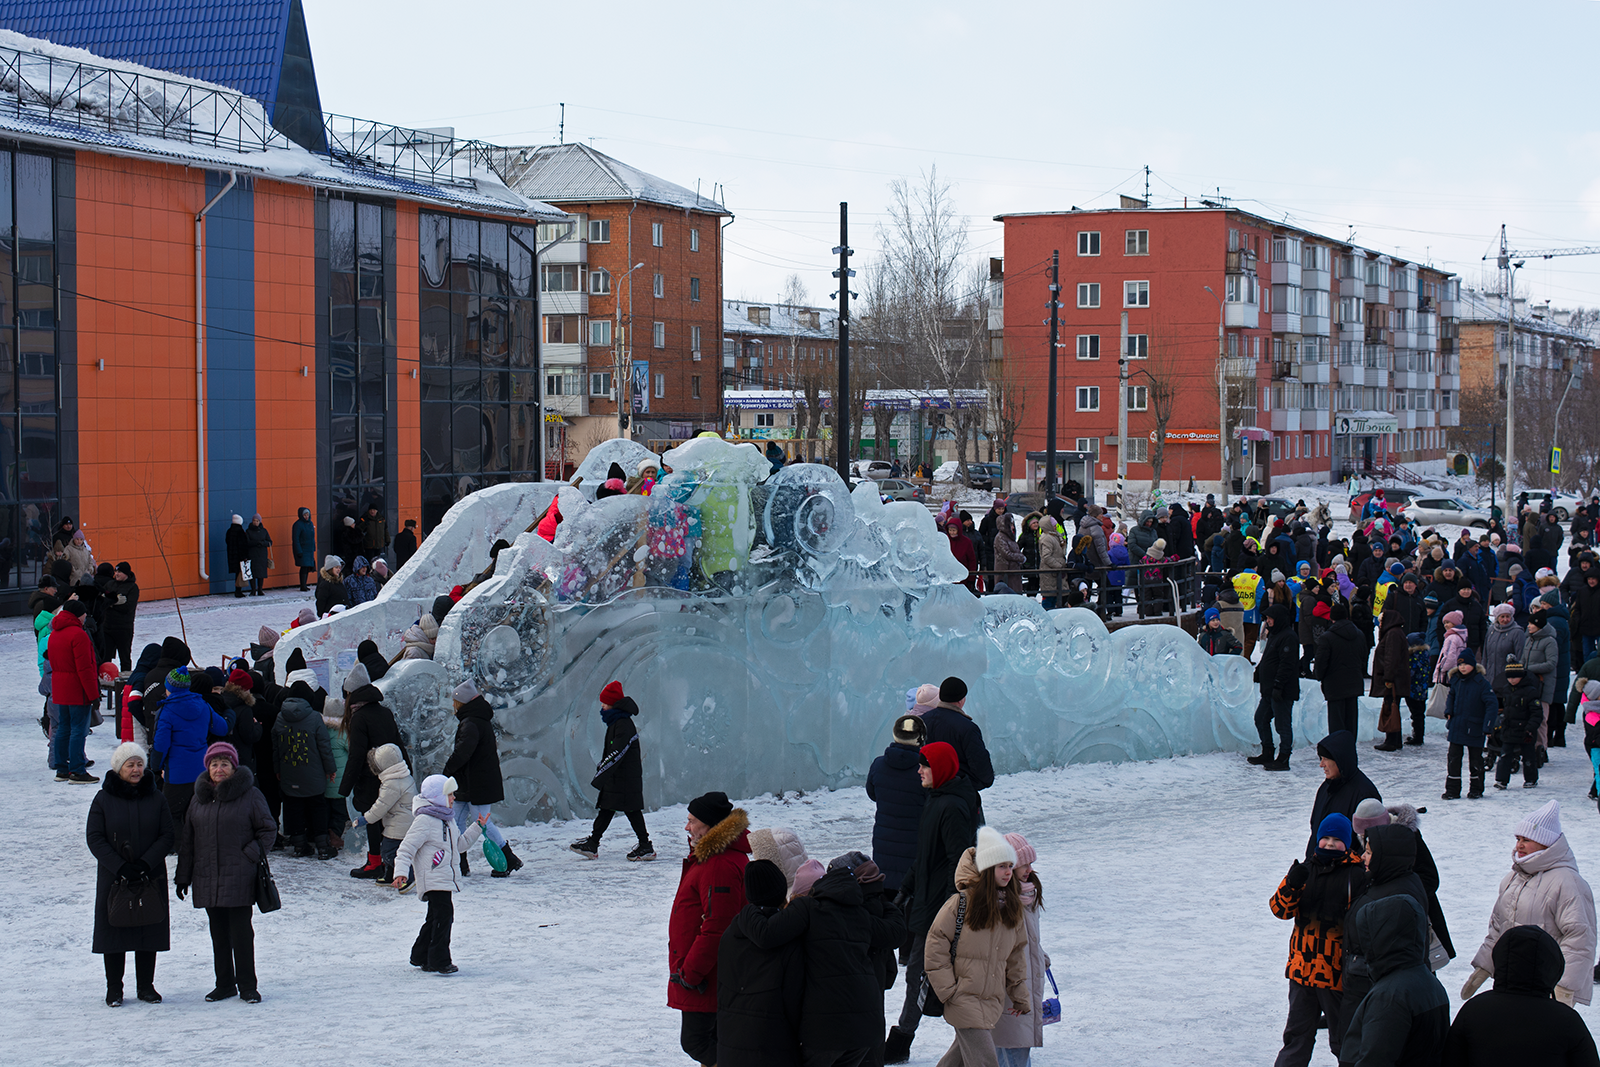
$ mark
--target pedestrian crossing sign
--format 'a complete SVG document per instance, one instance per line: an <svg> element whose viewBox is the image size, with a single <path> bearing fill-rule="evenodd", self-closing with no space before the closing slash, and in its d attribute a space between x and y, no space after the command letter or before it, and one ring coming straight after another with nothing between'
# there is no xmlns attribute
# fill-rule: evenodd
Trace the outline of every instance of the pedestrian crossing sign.
<svg viewBox="0 0 1600 1067"><path fill-rule="evenodd" d="M1550 453L1549 471L1552 475L1561 473L1561 449L1558 447L1552 447Z"/></svg>

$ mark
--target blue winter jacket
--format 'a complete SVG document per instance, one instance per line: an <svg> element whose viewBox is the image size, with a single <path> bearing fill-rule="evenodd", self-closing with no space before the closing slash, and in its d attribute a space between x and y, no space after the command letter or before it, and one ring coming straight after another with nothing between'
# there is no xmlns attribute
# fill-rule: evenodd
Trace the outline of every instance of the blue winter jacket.
<svg viewBox="0 0 1600 1067"><path fill-rule="evenodd" d="M1125 566L1131 563L1130 556L1126 544L1108 546L1108 558L1113 566ZM1125 573L1120 570L1112 570L1107 573L1107 583L1113 587L1122 587L1125 583Z"/></svg>
<svg viewBox="0 0 1600 1067"><path fill-rule="evenodd" d="M916 857L919 823L927 791L921 786L918 774L919 755L917 749L892 742L882 755L873 761L866 780L866 794L877 806L872 839L872 858L884 875L886 891L893 896Z"/></svg>
<svg viewBox="0 0 1600 1067"><path fill-rule="evenodd" d="M229 732L227 722L200 696L188 690L167 693L160 706L153 748L169 784L185 784L194 782L204 770L204 754L208 746L210 736L225 737Z"/></svg>
<svg viewBox="0 0 1600 1067"><path fill-rule="evenodd" d="M1498 700L1485 674L1479 668L1466 678L1454 671L1450 680L1450 692L1446 702L1447 734L1449 743L1474 748L1483 748L1487 733L1493 729L1498 717Z"/></svg>
<svg viewBox="0 0 1600 1067"><path fill-rule="evenodd" d="M309 519L298 519L292 526L292 550L298 567L315 567L317 554L315 528L314 524Z"/></svg>

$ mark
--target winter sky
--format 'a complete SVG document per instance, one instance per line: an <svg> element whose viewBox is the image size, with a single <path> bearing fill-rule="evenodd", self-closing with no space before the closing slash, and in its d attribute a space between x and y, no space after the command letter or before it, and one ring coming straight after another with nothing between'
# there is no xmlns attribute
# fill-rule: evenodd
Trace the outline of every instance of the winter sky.
<svg viewBox="0 0 1600 1067"><path fill-rule="evenodd" d="M1600 242L1600 131L1587 105L1592 89L1578 43L1600 32L1600 2L1543 0L1527 4L1350 2L1330 7L1243 0L1232 4L1063 2L821 4L648 3L626 0L578 7L477 0L447 10L420 0L392 0L382 7L304 0L325 110L413 126L453 125L459 134L506 144L555 143L561 102L566 102L566 135L689 188L719 186L736 219L727 232L726 295L773 300L787 274L800 273L814 303L831 293L839 200L851 202L853 248L871 257L890 182L937 166L971 223L971 250L977 258L1003 254L997 213L1117 205L1117 193L1143 196L1146 164L1155 207L1220 193L1242 208L1364 245L1433 264L1477 283L1504 221L1515 249ZM1519 280L1534 298L1565 306L1600 304L1600 256L1531 261Z"/></svg>

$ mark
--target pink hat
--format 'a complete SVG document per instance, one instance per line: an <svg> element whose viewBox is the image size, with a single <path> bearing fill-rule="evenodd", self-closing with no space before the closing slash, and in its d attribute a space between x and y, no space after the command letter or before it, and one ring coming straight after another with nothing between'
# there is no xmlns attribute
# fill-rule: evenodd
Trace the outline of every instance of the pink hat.
<svg viewBox="0 0 1600 1067"><path fill-rule="evenodd" d="M794 876L790 897L791 900L808 894L812 886L826 873L826 869L820 861L813 859L808 859L805 863L801 864Z"/></svg>
<svg viewBox="0 0 1600 1067"><path fill-rule="evenodd" d="M1462 611L1457 610L1449 612L1445 615L1443 621L1450 626L1460 626L1464 618Z"/></svg>
<svg viewBox="0 0 1600 1067"><path fill-rule="evenodd" d="M219 757L226 758L236 769L240 764L238 753L234 746L224 741L218 741L210 745L205 752L204 765L208 766L213 759Z"/></svg>
<svg viewBox="0 0 1600 1067"><path fill-rule="evenodd" d="M1022 834L1013 832L1005 835L1006 841L1010 844L1017 854L1016 866L1031 866L1037 859L1036 852Z"/></svg>

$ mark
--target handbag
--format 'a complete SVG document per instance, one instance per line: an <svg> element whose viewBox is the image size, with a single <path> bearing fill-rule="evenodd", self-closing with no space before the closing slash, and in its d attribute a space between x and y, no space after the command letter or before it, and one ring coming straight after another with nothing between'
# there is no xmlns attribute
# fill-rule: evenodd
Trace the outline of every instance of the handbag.
<svg viewBox="0 0 1600 1067"><path fill-rule="evenodd" d="M1059 989L1051 971L1047 966L1046 974L1056 995L1050 998L1045 998L1042 1002L1042 1025L1048 1025L1061 1022L1061 1008L1059 996Z"/></svg>
<svg viewBox="0 0 1600 1067"><path fill-rule="evenodd" d="M931 987L932 986L924 969L919 988L917 1002L922 1015L937 1018L944 1017L945 1006ZM950 957L953 968L956 958L957 947L964 922L966 902L964 894L958 897L958 903L955 932L951 942Z"/></svg>
<svg viewBox="0 0 1600 1067"><path fill-rule="evenodd" d="M1445 718L1449 691L1448 684L1440 682L1434 685L1429 694L1425 708L1425 716L1440 719Z"/></svg>
<svg viewBox="0 0 1600 1067"><path fill-rule="evenodd" d="M264 914L279 910L282 905L281 897L270 869L267 858L264 854L258 865L256 880L256 904L260 912Z"/></svg>
<svg viewBox="0 0 1600 1067"><path fill-rule="evenodd" d="M113 880L107 903L107 920L112 927L138 927L165 922L169 916L165 880L151 877L133 883L119 878ZM122 851L125 859L132 860L130 849L124 844Z"/></svg>
<svg viewBox="0 0 1600 1067"><path fill-rule="evenodd" d="M1450 956L1447 950L1434 931L1430 923L1429 930L1429 940L1427 956L1427 963L1430 970L1436 973L1450 963Z"/></svg>

